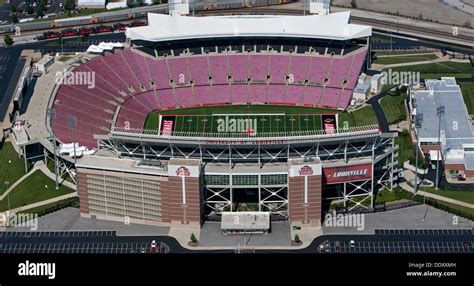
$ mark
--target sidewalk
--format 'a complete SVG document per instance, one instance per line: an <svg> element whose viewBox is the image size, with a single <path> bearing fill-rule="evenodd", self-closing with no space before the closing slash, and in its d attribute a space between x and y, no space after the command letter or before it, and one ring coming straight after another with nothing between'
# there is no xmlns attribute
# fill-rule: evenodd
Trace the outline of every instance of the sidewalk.
<svg viewBox="0 0 474 286"><path fill-rule="evenodd" d="M50 199L38 202L13 209L10 210L10 214L12 214L26 210L34 208L45 205L63 200L70 198L76 197L77 196L75 192L68 194Z"/></svg>
<svg viewBox="0 0 474 286"><path fill-rule="evenodd" d="M434 194L427 192L419 190L418 189L417 195L419 195L431 198L453 204L469 208L474 209L474 204L472 204L465 202L446 197ZM409 192L414 193L414 188L409 185L408 183L404 182L399 184L400 187L405 190Z"/></svg>

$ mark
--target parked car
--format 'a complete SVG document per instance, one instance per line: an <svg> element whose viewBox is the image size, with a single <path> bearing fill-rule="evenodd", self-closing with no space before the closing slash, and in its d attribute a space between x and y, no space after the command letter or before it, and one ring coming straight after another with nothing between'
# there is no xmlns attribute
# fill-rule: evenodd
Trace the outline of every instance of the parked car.
<svg viewBox="0 0 474 286"><path fill-rule="evenodd" d="M355 241L354 240L350 240L350 246L351 248L355 248Z"/></svg>
<svg viewBox="0 0 474 286"><path fill-rule="evenodd" d="M156 253L156 242L154 239L151 243L150 249L150 253Z"/></svg>

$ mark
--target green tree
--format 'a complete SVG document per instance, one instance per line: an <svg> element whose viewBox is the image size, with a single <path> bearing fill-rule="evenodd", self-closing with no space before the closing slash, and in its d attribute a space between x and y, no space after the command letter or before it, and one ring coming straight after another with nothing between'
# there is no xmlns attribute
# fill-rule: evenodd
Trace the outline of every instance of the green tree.
<svg viewBox="0 0 474 286"><path fill-rule="evenodd" d="M404 84L400 89L400 91L403 95L404 94L407 92L407 88Z"/></svg>
<svg viewBox="0 0 474 286"><path fill-rule="evenodd" d="M64 9L68 11L70 11L74 9L75 8L74 5L75 4L73 0L66 0L64 5Z"/></svg>
<svg viewBox="0 0 474 286"><path fill-rule="evenodd" d="M18 23L19 20L17 15L15 14L14 13L11 17L12 24L13 23Z"/></svg>
<svg viewBox="0 0 474 286"><path fill-rule="evenodd" d="M194 233L192 233L190 238L191 240L191 242L196 243L197 243L197 239Z"/></svg>
<svg viewBox="0 0 474 286"><path fill-rule="evenodd" d="M357 4L356 0L351 0L351 8L357 8Z"/></svg>
<svg viewBox="0 0 474 286"><path fill-rule="evenodd" d="M296 243L300 243L301 242L300 238L298 234L295 234L294 240Z"/></svg>
<svg viewBox="0 0 474 286"><path fill-rule="evenodd" d="M16 8L17 10L16 6L12 5L10 5L10 12L12 13L16 12Z"/></svg>
<svg viewBox="0 0 474 286"><path fill-rule="evenodd" d="M5 44L10 46L11 45L15 42L14 41L9 35L6 35L4 38L4 40Z"/></svg>
<svg viewBox="0 0 474 286"><path fill-rule="evenodd" d="M27 15L28 14L30 15L34 13L34 8L32 6L28 5L26 8Z"/></svg>
<svg viewBox="0 0 474 286"><path fill-rule="evenodd" d="M44 10L42 9L38 9L37 14L37 18L41 18L44 17Z"/></svg>

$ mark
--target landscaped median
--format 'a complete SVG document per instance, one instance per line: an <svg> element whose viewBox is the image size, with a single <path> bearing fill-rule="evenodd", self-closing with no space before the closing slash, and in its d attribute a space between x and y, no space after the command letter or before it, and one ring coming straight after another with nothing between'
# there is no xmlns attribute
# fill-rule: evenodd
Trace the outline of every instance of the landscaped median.
<svg viewBox="0 0 474 286"><path fill-rule="evenodd" d="M0 203L0 211L8 211L8 199L10 202L10 209L13 209L36 203L72 193L76 191L63 185L61 185L57 191L55 187L55 182L45 175L42 171L38 170L33 173L14 188Z"/></svg>

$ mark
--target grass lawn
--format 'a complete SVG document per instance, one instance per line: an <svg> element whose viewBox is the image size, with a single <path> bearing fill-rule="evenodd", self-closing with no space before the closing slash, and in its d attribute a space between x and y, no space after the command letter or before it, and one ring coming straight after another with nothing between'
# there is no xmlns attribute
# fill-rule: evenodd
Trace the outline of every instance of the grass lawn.
<svg viewBox="0 0 474 286"><path fill-rule="evenodd" d="M144 124L144 128L148 130L156 130L158 127L159 115L194 115L191 117L178 117L176 122L177 130L190 131L196 130L208 132L215 129L210 127L210 115L214 113L228 114L269 113L284 113L286 116L275 116L269 117L261 115L260 119L263 123L258 122L260 132L277 131L284 131L286 126L286 131L297 130L321 130L321 120L318 114L339 114L339 128L373 124L377 124L376 116L371 107L366 107L352 113L341 112L336 110L307 107L284 106L264 105L230 105L228 106L213 106L152 112L148 116ZM193 116L198 114L200 117Z"/></svg>
<svg viewBox="0 0 474 286"><path fill-rule="evenodd" d="M472 204L474 204L474 191L451 190L445 190L439 189L437 192L434 188L420 188L420 190L424 191L438 195L449 198L465 202Z"/></svg>
<svg viewBox="0 0 474 286"><path fill-rule="evenodd" d="M373 63L375 64L379 64L386 65L403 63L416 62L423 61L434 60L438 58L435 54L424 54L422 55L398 56L394 57L384 57L375 59Z"/></svg>
<svg viewBox="0 0 474 286"><path fill-rule="evenodd" d="M414 145L411 144L409 132L405 130L403 132L399 133L397 138L395 138L395 145L396 143L399 147L399 151L398 149L399 156L396 158L401 166L405 161L409 160L410 164L415 165L415 157L416 157ZM418 166L423 168L423 161L420 154L419 155Z"/></svg>
<svg viewBox="0 0 474 286"><path fill-rule="evenodd" d="M397 96L388 94L380 100L380 104L385 114L387 120L389 124L396 123L405 119L406 117L404 104L405 96L406 95L402 94Z"/></svg>
<svg viewBox="0 0 474 286"><path fill-rule="evenodd" d="M60 61L64 62L74 57L71 56L63 56L59 58L59 62Z"/></svg>
<svg viewBox="0 0 474 286"><path fill-rule="evenodd" d="M391 202L400 200L404 199L411 200L413 199L413 194L406 191L405 191L399 187L397 188L396 188L391 192L387 190L383 190L383 191L377 193L375 200L376 203Z"/></svg>
<svg viewBox="0 0 474 286"><path fill-rule="evenodd" d="M10 186L20 178L25 175L25 171L24 162L23 158L19 158L11 143L7 142L3 143L0 143L0 194L2 194L6 191L7 187L4 182L8 181Z"/></svg>
<svg viewBox="0 0 474 286"><path fill-rule="evenodd" d="M472 67L470 63L444 62L439 63L435 63L419 65L408 66L392 68L392 71L407 72L420 72L420 78L429 78L438 79L445 76L452 76L462 78L474 78L474 67Z"/></svg>
<svg viewBox="0 0 474 286"><path fill-rule="evenodd" d="M20 212L18 213L38 214L38 216L41 216L66 207L69 206L73 205L79 202L79 198L77 197L73 197L75 198L71 198L48 204L34 208L26 210Z"/></svg>
<svg viewBox="0 0 474 286"><path fill-rule="evenodd" d="M10 203L10 208L12 209L37 202L43 201L49 199L70 193L75 192L74 190L62 185L60 186L59 190L55 190L55 182L52 180L39 170L36 171L23 181L11 191L9 195ZM8 200L6 196L0 203L0 211L4 211L8 209Z"/></svg>
<svg viewBox="0 0 474 286"><path fill-rule="evenodd" d="M458 205L445 202L436 200L438 204L446 206L450 208L452 213L452 210L455 210L460 211L464 213L469 215L474 216L474 209L469 208L461 206Z"/></svg>
<svg viewBox="0 0 474 286"><path fill-rule="evenodd" d="M474 115L474 83L460 83L458 82L461 88L464 101L469 114Z"/></svg>
<svg viewBox="0 0 474 286"><path fill-rule="evenodd" d="M344 128L344 122L348 122L348 127L368 125L374 124L378 124L375 113L372 108L371 106L367 106L350 113L342 112L339 113L339 126L340 128Z"/></svg>

